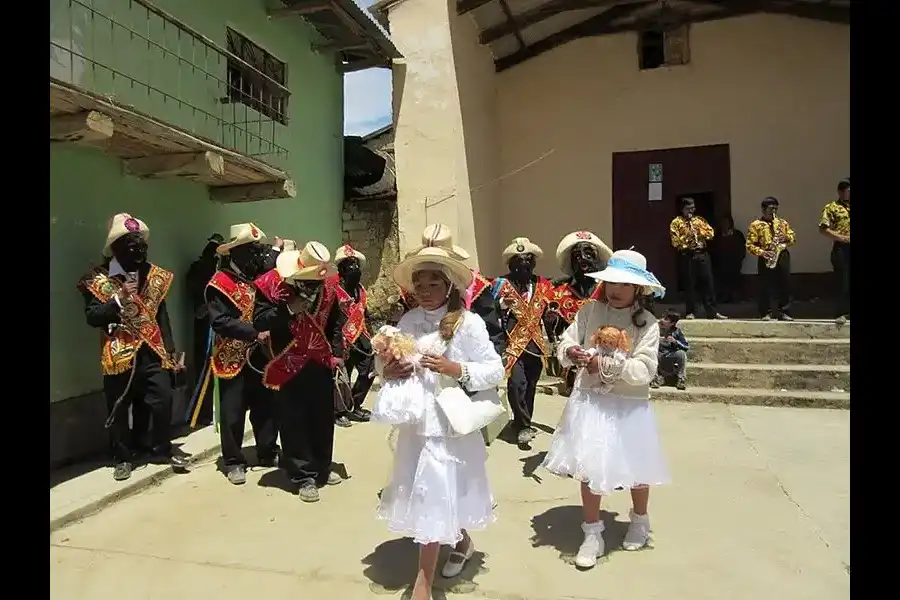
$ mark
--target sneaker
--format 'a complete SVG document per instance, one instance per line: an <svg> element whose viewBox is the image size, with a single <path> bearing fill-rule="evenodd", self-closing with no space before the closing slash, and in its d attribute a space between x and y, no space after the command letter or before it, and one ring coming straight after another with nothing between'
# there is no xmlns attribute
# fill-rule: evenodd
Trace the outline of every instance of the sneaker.
<svg viewBox="0 0 900 600"><path fill-rule="evenodd" d="M125 461L118 463L114 466L113 477L115 481L123 481L128 479L132 476L133 467L132 463Z"/></svg>
<svg viewBox="0 0 900 600"><path fill-rule="evenodd" d="M332 471L330 472L326 481L326 485L332 486L340 484L344 481L338 474Z"/></svg>
<svg viewBox="0 0 900 600"><path fill-rule="evenodd" d="M638 550L646 546L650 538L650 524L648 515L636 515L632 509L629 514L631 521L622 544L623 549L630 551Z"/></svg>
<svg viewBox="0 0 900 600"><path fill-rule="evenodd" d="M761 316L761 321L765 321L767 322L773 320L772 316L771 314L767 314L762 317Z"/></svg>
<svg viewBox="0 0 900 600"><path fill-rule="evenodd" d="M835 324L839 326L841 326L847 323L850 317L846 316L839 316L839 317L835 319Z"/></svg>
<svg viewBox="0 0 900 600"><path fill-rule="evenodd" d="M723 314L716 312L712 318L716 320L726 320L729 318Z"/></svg>
<svg viewBox="0 0 900 600"><path fill-rule="evenodd" d="M351 422L346 415L341 415L335 419L335 425L341 427L347 428L352 426Z"/></svg>
<svg viewBox="0 0 900 600"><path fill-rule="evenodd" d="M457 576L461 573L468 561L474 555L475 549L474 544L471 539L466 537L468 541L465 552L460 552L454 549L449 555L442 569L441 574L443 578L453 578Z"/></svg>
<svg viewBox="0 0 900 600"><path fill-rule="evenodd" d="M525 428L520 430L517 436L517 440L518 444L522 445L526 445L530 444L533 440L535 436L534 431L530 428Z"/></svg>
<svg viewBox="0 0 900 600"><path fill-rule="evenodd" d="M348 417L350 421L361 422L369 422L371 414L362 410L364 409L357 409L349 414Z"/></svg>
<svg viewBox="0 0 900 600"><path fill-rule="evenodd" d="M588 569L593 567L597 564L597 560L605 554L605 544L602 536L605 526L603 522L591 523L593 524L582 523L582 529L584 533L584 540L579 549L575 559L575 565L580 568L584 569Z"/></svg>
<svg viewBox="0 0 900 600"><path fill-rule="evenodd" d="M319 501L319 493L317 488L313 482L306 482L301 485L298 495L303 502L311 503Z"/></svg>
<svg viewBox="0 0 900 600"><path fill-rule="evenodd" d="M676 389L679 390L686 390L686 382L685 378L679 378L677 381L676 385Z"/></svg>
<svg viewBox="0 0 900 600"><path fill-rule="evenodd" d="M793 317L785 313L783 313L777 318L781 321L789 322L794 321Z"/></svg>
<svg viewBox="0 0 900 600"><path fill-rule="evenodd" d="M237 465L227 468L226 475L228 481L234 485L242 485L246 483L246 468L242 465Z"/></svg>
<svg viewBox="0 0 900 600"><path fill-rule="evenodd" d="M696 317L694 313L689 313L683 318L690 320L694 320Z"/></svg>
<svg viewBox="0 0 900 600"><path fill-rule="evenodd" d="M651 389L656 389L660 388L663 383L663 378L659 376L657 376L651 381L650 385L649 383Z"/></svg>

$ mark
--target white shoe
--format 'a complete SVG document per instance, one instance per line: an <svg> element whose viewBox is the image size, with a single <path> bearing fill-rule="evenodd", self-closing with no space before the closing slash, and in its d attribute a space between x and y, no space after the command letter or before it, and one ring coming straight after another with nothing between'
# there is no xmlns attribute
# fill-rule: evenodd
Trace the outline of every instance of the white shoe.
<svg viewBox="0 0 900 600"><path fill-rule="evenodd" d="M622 545L623 549L629 551L638 550L644 547L648 544L650 537L650 523L648 515L636 515L632 509L629 514L631 520Z"/></svg>
<svg viewBox="0 0 900 600"><path fill-rule="evenodd" d="M468 544L465 552L452 551L444 565L441 572L442 577L447 578L453 578L457 576L461 573L468 561L474 555L475 549L473 541L468 537Z"/></svg>
<svg viewBox="0 0 900 600"><path fill-rule="evenodd" d="M597 563L598 558L602 557L605 552L605 544L602 536L605 526L603 522L591 523L593 524L582 523L582 528L585 536L575 559L575 566L586 569L594 567Z"/></svg>

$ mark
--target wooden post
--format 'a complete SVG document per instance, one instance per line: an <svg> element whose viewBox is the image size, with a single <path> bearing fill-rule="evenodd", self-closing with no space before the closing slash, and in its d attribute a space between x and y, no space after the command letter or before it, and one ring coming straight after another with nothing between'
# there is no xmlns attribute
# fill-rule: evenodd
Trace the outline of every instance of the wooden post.
<svg viewBox="0 0 900 600"><path fill-rule="evenodd" d="M76 142L89 143L102 141L111 138L114 132L114 124L112 118L96 111L84 111L79 113L50 116L50 141L57 142Z"/></svg>
<svg viewBox="0 0 900 600"><path fill-rule="evenodd" d="M157 155L130 159L125 160L127 171L142 178L155 178L178 177L195 179L200 178L216 178L222 176L225 172L225 162L223 156L211 151Z"/></svg>
<svg viewBox="0 0 900 600"><path fill-rule="evenodd" d="M212 200L223 203L246 202L274 198L296 198L296 189L293 180L282 180L273 182L254 184L214 187L210 187L210 196Z"/></svg>

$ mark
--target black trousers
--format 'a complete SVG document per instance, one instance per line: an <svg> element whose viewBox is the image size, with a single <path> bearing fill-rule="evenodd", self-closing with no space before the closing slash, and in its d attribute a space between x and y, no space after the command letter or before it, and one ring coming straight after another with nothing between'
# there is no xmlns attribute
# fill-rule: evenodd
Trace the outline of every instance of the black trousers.
<svg viewBox="0 0 900 600"><path fill-rule="evenodd" d="M370 377L374 364L374 356L371 356L362 351L353 345L346 360L345 365L348 376L352 376L353 369L356 369L357 377L352 387L351 393L353 400L353 407L355 411L361 408L372 385L373 381ZM340 413L339 416L346 413Z"/></svg>
<svg viewBox="0 0 900 600"><path fill-rule="evenodd" d="M116 402L124 393L124 399L115 410L114 421L109 429L111 454L116 462L133 461L138 451L149 450L142 447L141 440L150 425L151 415L153 424L150 436L152 449L166 455L171 449L171 431L173 388L173 372L162 369L161 359L144 344L135 357L133 378L130 371L115 375L108 375L103 378L103 385L108 411L113 411ZM133 423L129 428L128 410L131 406Z"/></svg>
<svg viewBox="0 0 900 600"><path fill-rule="evenodd" d="M773 300L776 308L773 317L788 313L791 300L790 280L791 274L789 251L785 250L779 256L776 266L770 269L766 267L764 258L759 258L757 262L758 280L758 311L760 318L770 314Z"/></svg>
<svg viewBox="0 0 900 600"><path fill-rule="evenodd" d="M537 385L543 369L542 357L531 354L532 348L528 348L520 356L512 368L507 385L507 398L513 412L515 428L519 430L531 427Z"/></svg>
<svg viewBox="0 0 900 600"><path fill-rule="evenodd" d="M708 317L713 318L717 312L714 281L709 254L705 249L700 251L687 251L679 253L679 264L682 275L685 279L684 291L685 295L686 314L696 314L698 302L705 310Z"/></svg>
<svg viewBox="0 0 900 600"><path fill-rule="evenodd" d="M274 411L274 392L264 387L261 375L246 365L234 379L219 379L220 403L220 439L223 462L225 466L247 465L242 450L246 412L249 411L256 444L257 457L261 460L274 458L277 453L277 430Z"/></svg>
<svg viewBox="0 0 900 600"><path fill-rule="evenodd" d="M275 394L277 420L281 437L282 453L280 464L292 481L298 483L313 482L320 486L325 484L331 469L334 437L334 381L331 369L311 361Z"/></svg>
<svg viewBox="0 0 900 600"><path fill-rule="evenodd" d="M831 263L835 274L837 289L837 316L850 316L850 244L834 243L831 253Z"/></svg>
<svg viewBox="0 0 900 600"><path fill-rule="evenodd" d="M658 352L658 369L657 374L662 377L677 376L679 380L685 378L687 356L685 351L681 350L676 350L672 351L662 351Z"/></svg>
<svg viewBox="0 0 900 600"><path fill-rule="evenodd" d="M719 289L719 293L718 300L725 303L736 302L741 294L741 266L739 262L737 265L721 265L719 269L714 271L715 281Z"/></svg>

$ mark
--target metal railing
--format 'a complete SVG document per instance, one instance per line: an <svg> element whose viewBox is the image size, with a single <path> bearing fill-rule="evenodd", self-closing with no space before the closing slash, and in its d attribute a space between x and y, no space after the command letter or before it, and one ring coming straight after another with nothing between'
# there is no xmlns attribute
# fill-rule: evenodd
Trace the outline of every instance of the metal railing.
<svg viewBox="0 0 900 600"><path fill-rule="evenodd" d="M131 106L160 120L237 152L283 167L288 154L283 141L287 135L287 108L290 92L284 85L146 0L51 0L50 33L50 77L106 97L118 105Z"/></svg>

